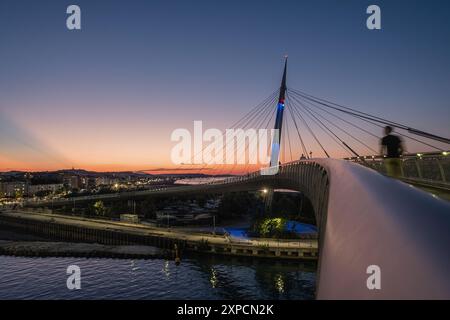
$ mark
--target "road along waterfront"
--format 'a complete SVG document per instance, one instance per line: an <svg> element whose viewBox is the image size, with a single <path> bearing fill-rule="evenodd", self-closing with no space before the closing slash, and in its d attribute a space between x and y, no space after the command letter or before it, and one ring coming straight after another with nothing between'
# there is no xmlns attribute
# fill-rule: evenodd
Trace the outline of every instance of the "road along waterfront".
<svg viewBox="0 0 450 320"><path fill-rule="evenodd" d="M115 221L92 219L41 212L21 210L0 213L0 225L11 228L37 234L48 236L56 240L93 243L108 245L147 245L172 250L176 248L181 251L193 251L197 252L239 256L248 256L281 259L293 259L316 260L318 256L318 241L313 239L291 240L257 239L239 240L224 236L180 231Z"/></svg>

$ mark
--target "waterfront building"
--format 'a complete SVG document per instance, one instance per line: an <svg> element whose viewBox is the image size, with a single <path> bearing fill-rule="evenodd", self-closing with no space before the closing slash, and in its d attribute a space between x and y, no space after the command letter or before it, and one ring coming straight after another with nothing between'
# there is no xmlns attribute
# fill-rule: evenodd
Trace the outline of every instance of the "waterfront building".
<svg viewBox="0 0 450 320"><path fill-rule="evenodd" d="M0 185L0 194L5 197L20 197L24 196L28 194L28 183L24 182L1 182Z"/></svg>
<svg viewBox="0 0 450 320"><path fill-rule="evenodd" d="M30 196L32 196L41 191L48 191L54 193L62 189L63 189L64 185L61 183L57 183L59 184L46 184L30 185L28 186L28 190L27 194Z"/></svg>

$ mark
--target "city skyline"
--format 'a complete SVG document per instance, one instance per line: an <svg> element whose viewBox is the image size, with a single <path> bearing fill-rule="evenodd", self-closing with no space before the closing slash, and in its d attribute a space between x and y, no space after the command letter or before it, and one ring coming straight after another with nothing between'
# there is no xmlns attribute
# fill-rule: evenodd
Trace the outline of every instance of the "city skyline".
<svg viewBox="0 0 450 320"><path fill-rule="evenodd" d="M0 62L4 71L0 75L0 171L18 170L37 171L77 168L98 171L114 171L172 169L179 167L170 163L170 151L175 143L170 141L171 132L178 128L191 129L195 120L202 120L206 127L224 129L273 92L279 85L284 53L289 55L288 86L377 115L443 136L450 136L448 124L450 93L447 87L450 82L450 45L447 40L450 30L445 13L450 5L443 1L427 2L378 1L383 13L383 30L369 31L365 26L367 1L329 2L322 1L320 5L294 1L241 2L233 1L213 5L203 1L188 4L184 2L151 2L137 1L122 11L123 1L110 1L107 5L96 2L78 1L82 11L82 31L69 31L65 27L67 1L50 1L38 4L4 0L0 5ZM428 151L411 142L407 151ZM331 147L334 157L345 157L337 147ZM319 147L313 147L313 153L319 155ZM300 154L300 148L295 148L296 159Z"/></svg>

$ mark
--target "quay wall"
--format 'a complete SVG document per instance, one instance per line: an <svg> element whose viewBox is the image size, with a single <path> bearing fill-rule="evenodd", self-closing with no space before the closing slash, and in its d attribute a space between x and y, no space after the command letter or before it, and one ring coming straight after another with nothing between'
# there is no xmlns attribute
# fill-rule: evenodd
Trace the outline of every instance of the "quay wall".
<svg viewBox="0 0 450 320"><path fill-rule="evenodd" d="M69 217L71 223L64 223L59 219L54 219L47 217L47 220L36 219L37 213L31 214L27 217L19 217L2 213L0 217L0 225L14 231L22 232L47 237L54 241L93 243L116 246L133 245L139 245L152 246L171 251L175 256L175 246L180 254L184 251L192 251L204 253L240 256L272 258L315 260L319 257L317 246L299 246L285 245L282 241L274 245L263 244L255 245L237 242L227 242L222 237L219 242L216 238L198 236L189 238L180 235L176 232L167 233L149 232L144 232L137 225L135 231L132 227L124 230L114 227L114 222L105 221L104 225L98 226L98 221L93 219L97 224L91 226L77 225L77 218ZM82 221L90 221L83 217Z"/></svg>

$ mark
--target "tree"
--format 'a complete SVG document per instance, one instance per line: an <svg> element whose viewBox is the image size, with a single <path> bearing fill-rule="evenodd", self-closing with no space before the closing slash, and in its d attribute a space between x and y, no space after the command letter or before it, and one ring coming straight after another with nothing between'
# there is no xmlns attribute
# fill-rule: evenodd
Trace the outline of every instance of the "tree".
<svg viewBox="0 0 450 320"><path fill-rule="evenodd" d="M198 196L196 197L196 201L200 207L204 207L206 204L206 197L203 195Z"/></svg>
<svg viewBox="0 0 450 320"><path fill-rule="evenodd" d="M146 199L148 200L141 201L139 204L138 209L139 213L143 215L146 219L152 219L156 218L156 205L154 200L152 199Z"/></svg>
<svg viewBox="0 0 450 320"><path fill-rule="evenodd" d="M231 192L233 193L228 193L223 196L221 203L218 209L219 216L224 219L231 218L240 217L256 211L257 205L257 201L256 197L252 194L247 192Z"/></svg>
<svg viewBox="0 0 450 320"><path fill-rule="evenodd" d="M296 216L299 211L299 200L296 194L291 195L281 194L278 195L276 194L273 201L272 208L272 214L277 217L279 216L286 217Z"/></svg>
<svg viewBox="0 0 450 320"><path fill-rule="evenodd" d="M106 207L104 205L103 201L97 201L94 205L94 210L96 214L96 215L100 216L104 216L106 213Z"/></svg>
<svg viewBox="0 0 450 320"><path fill-rule="evenodd" d="M39 190L41 191L37 191L35 194L35 196L40 197L44 197L52 193L51 192L50 190Z"/></svg>
<svg viewBox="0 0 450 320"><path fill-rule="evenodd" d="M258 229L260 236L270 238L283 238L286 232L285 228L287 221L285 218L266 218L259 223Z"/></svg>

